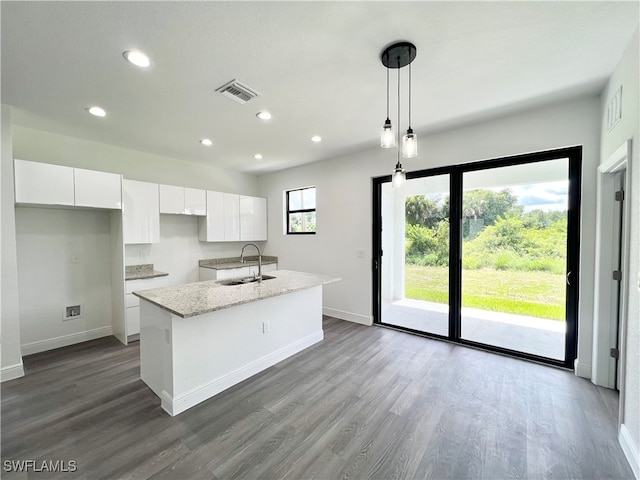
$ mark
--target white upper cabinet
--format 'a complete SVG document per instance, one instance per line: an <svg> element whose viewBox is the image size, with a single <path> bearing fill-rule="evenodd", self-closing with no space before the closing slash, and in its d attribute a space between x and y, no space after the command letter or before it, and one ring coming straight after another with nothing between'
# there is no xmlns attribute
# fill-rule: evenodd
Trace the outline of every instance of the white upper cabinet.
<svg viewBox="0 0 640 480"><path fill-rule="evenodd" d="M206 191L198 189L177 186L165 185L159 185L160 205L160 213L170 214L198 215L202 216L206 215Z"/></svg>
<svg viewBox="0 0 640 480"><path fill-rule="evenodd" d="M207 209L206 218L201 218L199 226L199 240L210 242L240 241L240 196L235 194L207 191L206 196Z"/></svg>
<svg viewBox="0 0 640 480"><path fill-rule="evenodd" d="M74 174L75 196L75 205L98 208L117 209L122 209L122 193L121 191L122 179L121 175L117 174L74 168Z"/></svg>
<svg viewBox="0 0 640 480"><path fill-rule="evenodd" d="M224 215L224 237L225 241L240 241L239 214L239 195L235 194L223 193Z"/></svg>
<svg viewBox="0 0 640 480"><path fill-rule="evenodd" d="M123 189L123 235L125 244L142 244L157 243L160 241L159 214L159 191L158 184L130 180L124 179L122 183Z"/></svg>
<svg viewBox="0 0 640 480"><path fill-rule="evenodd" d="M57 165L26 161L15 159L15 177L16 203L27 203L47 205L75 206L112 209L122 209L121 181L122 175Z"/></svg>
<svg viewBox="0 0 640 480"><path fill-rule="evenodd" d="M263 241L267 240L267 221L266 198L247 196L240 196L239 210L240 218L240 240L245 241Z"/></svg>
<svg viewBox="0 0 640 480"><path fill-rule="evenodd" d="M185 209L184 192L184 187L168 185L161 185L159 187L159 205L160 213L167 214L183 214Z"/></svg>
<svg viewBox="0 0 640 480"><path fill-rule="evenodd" d="M15 203L27 203L51 205L66 205L71 206L75 205L74 194L74 169L70 167L26 161L15 159Z"/></svg>
<svg viewBox="0 0 640 480"><path fill-rule="evenodd" d="M224 232L224 202L223 198L224 194L220 192L206 191L206 217L199 220L199 240L209 242L221 242L225 241Z"/></svg>
<svg viewBox="0 0 640 480"><path fill-rule="evenodd" d="M207 211L206 198L206 191L204 190L185 187L184 190L184 214L190 215L205 216Z"/></svg>

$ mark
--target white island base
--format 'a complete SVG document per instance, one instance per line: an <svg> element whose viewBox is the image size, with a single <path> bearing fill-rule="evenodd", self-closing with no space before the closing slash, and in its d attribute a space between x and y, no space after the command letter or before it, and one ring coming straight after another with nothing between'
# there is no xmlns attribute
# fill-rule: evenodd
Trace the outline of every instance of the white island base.
<svg viewBox="0 0 640 480"><path fill-rule="evenodd" d="M140 317L141 327L140 340L141 378L161 400L162 409L174 416L271 366L322 340L322 286L317 286L186 318L175 315L142 298L140 302Z"/></svg>

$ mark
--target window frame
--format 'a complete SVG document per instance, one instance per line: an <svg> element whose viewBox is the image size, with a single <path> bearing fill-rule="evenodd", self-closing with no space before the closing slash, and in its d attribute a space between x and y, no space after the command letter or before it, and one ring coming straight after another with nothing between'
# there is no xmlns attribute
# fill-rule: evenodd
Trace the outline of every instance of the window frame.
<svg viewBox="0 0 640 480"><path fill-rule="evenodd" d="M290 214L295 213L301 213L303 214L312 212L316 213L316 220L317 218L317 205L313 208L290 209L290 193L312 189L316 190L316 186L310 186L306 187L303 187L291 189L285 191L285 205L286 227L286 235L315 235L317 232L317 222L316 225L316 231L308 231L294 232L290 230Z"/></svg>

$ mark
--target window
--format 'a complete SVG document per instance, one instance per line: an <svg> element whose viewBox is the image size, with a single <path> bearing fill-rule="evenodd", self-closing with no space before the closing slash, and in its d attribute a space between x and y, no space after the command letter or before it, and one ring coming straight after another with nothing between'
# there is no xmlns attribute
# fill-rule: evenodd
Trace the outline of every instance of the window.
<svg viewBox="0 0 640 480"><path fill-rule="evenodd" d="M316 187L307 187L298 189L292 190L286 192L286 206L287 228L287 234L316 234Z"/></svg>

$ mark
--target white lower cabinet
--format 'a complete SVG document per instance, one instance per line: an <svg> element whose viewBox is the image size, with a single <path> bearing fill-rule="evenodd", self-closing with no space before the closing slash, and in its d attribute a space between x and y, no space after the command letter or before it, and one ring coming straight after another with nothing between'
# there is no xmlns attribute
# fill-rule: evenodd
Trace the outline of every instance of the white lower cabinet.
<svg viewBox="0 0 640 480"><path fill-rule="evenodd" d="M140 317L139 298L132 294L127 294L126 325L126 333L127 337L140 333Z"/></svg>
<svg viewBox="0 0 640 480"><path fill-rule="evenodd" d="M125 289L126 293L125 297L126 313L126 335L129 337L140 333L140 299L131 292L142 290L165 287L169 285L169 276L162 276L153 278L136 280L129 280L125 282Z"/></svg>

